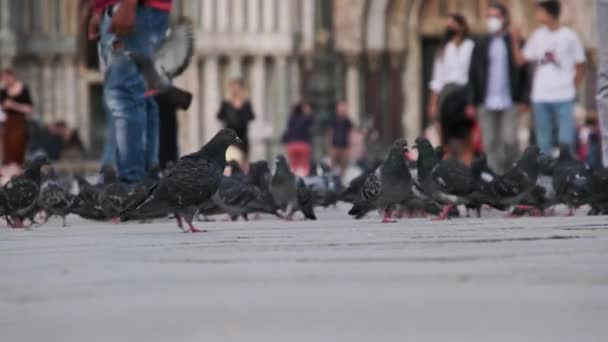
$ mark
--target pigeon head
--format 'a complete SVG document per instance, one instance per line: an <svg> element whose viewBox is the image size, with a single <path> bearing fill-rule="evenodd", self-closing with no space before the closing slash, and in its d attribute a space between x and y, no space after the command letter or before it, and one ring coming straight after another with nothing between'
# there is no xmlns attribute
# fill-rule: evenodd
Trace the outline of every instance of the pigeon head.
<svg viewBox="0 0 608 342"><path fill-rule="evenodd" d="M209 142L218 145L225 145L227 149L227 147L231 145L240 145L243 143L234 130L229 128L224 128L217 133Z"/></svg>
<svg viewBox="0 0 608 342"><path fill-rule="evenodd" d="M549 155L542 154L538 156L537 162L539 166L539 172L545 175L549 175L553 174L553 171L555 167L557 161Z"/></svg>
<svg viewBox="0 0 608 342"><path fill-rule="evenodd" d="M537 146L533 145L528 147L527 147L519 160L516 165L535 179L538 174L539 168L538 159L540 155L540 150Z"/></svg>
<svg viewBox="0 0 608 342"><path fill-rule="evenodd" d="M407 140L403 139L397 139L393 144L390 149L386 159L385 163L388 167L392 168L396 171L404 168L407 169L407 165L406 164L407 158L406 154L409 152Z"/></svg>
<svg viewBox="0 0 608 342"><path fill-rule="evenodd" d="M429 140L423 137L416 138L414 149L415 147L418 151L418 158L417 165L419 177L423 177L430 174L431 171L440 160L438 157Z"/></svg>
<svg viewBox="0 0 608 342"><path fill-rule="evenodd" d="M276 158L275 164L277 172L279 170L283 171L288 170L289 170L289 165L284 155L278 155Z"/></svg>
<svg viewBox="0 0 608 342"><path fill-rule="evenodd" d="M482 173L485 172L489 171L489 168L487 162L487 157L486 153L483 153L478 157L474 159L471 165L471 170L473 174L474 178L478 179L481 178Z"/></svg>
<svg viewBox="0 0 608 342"><path fill-rule="evenodd" d="M41 179L41 168L46 165L49 165L49 161L46 155L38 155L33 159L26 163L25 168L24 174L27 178L35 181L39 183Z"/></svg>

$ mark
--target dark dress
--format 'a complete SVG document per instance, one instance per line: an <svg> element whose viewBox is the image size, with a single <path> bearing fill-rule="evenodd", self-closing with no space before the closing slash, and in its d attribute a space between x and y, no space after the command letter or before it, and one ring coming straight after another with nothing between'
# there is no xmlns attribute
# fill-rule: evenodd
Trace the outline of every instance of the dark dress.
<svg viewBox="0 0 608 342"><path fill-rule="evenodd" d="M24 163L27 141L27 121L25 113L9 109L2 110L6 113L6 120L4 123L3 148L3 163L6 165L14 163L21 165ZM32 100L28 88L23 85L21 92L15 96L10 96L5 89L0 90L0 105L8 98L19 104L25 104L32 105Z"/></svg>
<svg viewBox="0 0 608 342"><path fill-rule="evenodd" d="M347 118L341 118L336 115L331 127L333 128L332 145L333 147L343 149L348 148L349 144L349 139L350 133L353 127L352 122Z"/></svg>
<svg viewBox="0 0 608 342"><path fill-rule="evenodd" d="M445 86L439 96L439 112L442 140L442 144L449 144L453 140L466 140L470 134L475 122L466 116L465 111L467 104L467 96L466 87L453 84Z"/></svg>
<svg viewBox="0 0 608 342"><path fill-rule="evenodd" d="M247 155L249 152L248 125L254 120L255 116L250 102L248 101L243 102L239 108L234 107L231 102L223 101L216 117L223 123L225 127L233 129L241 139L243 143L242 149Z"/></svg>
<svg viewBox="0 0 608 342"><path fill-rule="evenodd" d="M302 113L298 112L293 112L290 117L288 124L287 129L282 139L283 143L287 143L302 142L312 144L311 129L313 123L313 119L311 115L306 115Z"/></svg>

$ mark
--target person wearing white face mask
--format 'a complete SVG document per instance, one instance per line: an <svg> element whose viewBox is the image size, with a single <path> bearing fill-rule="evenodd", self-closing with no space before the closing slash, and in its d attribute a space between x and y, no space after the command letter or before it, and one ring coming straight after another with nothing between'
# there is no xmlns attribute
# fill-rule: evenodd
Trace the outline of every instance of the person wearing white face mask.
<svg viewBox="0 0 608 342"><path fill-rule="evenodd" d="M481 126L482 140L484 149L488 156L489 166L500 174L510 167L517 157L518 153L517 132L519 124L519 114L518 105L525 105L527 101L527 79L526 70L518 65L514 59L508 30L510 21L508 9L502 3L494 2L489 5L486 16L487 33L476 40L471 61L467 91L468 97L467 115L471 117L477 115Z"/></svg>
<svg viewBox="0 0 608 342"><path fill-rule="evenodd" d="M515 29L511 31L514 57L520 65L531 62L535 64L532 98L537 142L542 152L550 155L555 147L554 132L557 128L559 145L568 145L574 153L576 134L574 114L574 106L577 88L583 80L586 57L583 45L579 37L572 29L562 26L559 21L561 10L561 2L554 0L537 1L536 19L542 25L533 32L522 51L519 44L521 40L519 30Z"/></svg>

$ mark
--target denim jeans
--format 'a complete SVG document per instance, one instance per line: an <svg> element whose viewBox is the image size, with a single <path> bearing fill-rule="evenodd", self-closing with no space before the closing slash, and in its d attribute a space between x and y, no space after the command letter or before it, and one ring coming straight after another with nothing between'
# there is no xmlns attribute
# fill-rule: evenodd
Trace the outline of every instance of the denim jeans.
<svg viewBox="0 0 608 342"><path fill-rule="evenodd" d="M538 146L543 154L551 155L555 146L554 135L557 128L558 145L566 144L574 151L576 138L576 131L574 115L574 100L569 101L555 102L537 102L533 103L533 109L535 120L535 131Z"/></svg>
<svg viewBox="0 0 608 342"><path fill-rule="evenodd" d="M118 170L119 177L126 182L133 183L140 181L145 176L146 170L158 164L159 125L158 108L154 99L145 97L145 83L137 68L125 54L125 50L142 53L149 56L154 53L165 34L168 27L168 13L158 10L140 6L137 10L135 29L129 36L118 38L108 31L112 20L109 16L104 15L100 28L101 36L100 45L102 64L106 66L104 85L104 102L111 116L109 134L113 133L116 145L115 150L116 154L115 163ZM119 45L115 44L119 40Z"/></svg>

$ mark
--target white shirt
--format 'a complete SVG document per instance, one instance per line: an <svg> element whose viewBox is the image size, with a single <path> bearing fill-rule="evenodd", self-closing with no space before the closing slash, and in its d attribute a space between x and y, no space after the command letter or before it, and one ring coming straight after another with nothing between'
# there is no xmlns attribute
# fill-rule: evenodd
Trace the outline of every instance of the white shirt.
<svg viewBox="0 0 608 342"><path fill-rule="evenodd" d="M534 32L524 47L523 53L526 59L537 64L533 82L532 97L533 102L557 102L574 100L576 92L574 81L575 77L576 65L586 61L584 47L578 35L571 28L561 27L555 31L551 31L546 27L541 27Z"/></svg>
<svg viewBox="0 0 608 342"><path fill-rule="evenodd" d="M446 84L455 83L461 85L466 85L468 81L470 62L474 46L474 42L470 39L464 39L458 46L452 41L446 44L442 55L438 56L435 60L433 71L432 80L430 83L430 89L438 94Z"/></svg>
<svg viewBox="0 0 608 342"><path fill-rule="evenodd" d="M513 105L510 83L509 56L509 51L507 47L507 42L504 36L495 36L491 39L488 51L488 74L486 96L484 103L486 109L498 111L510 109Z"/></svg>

